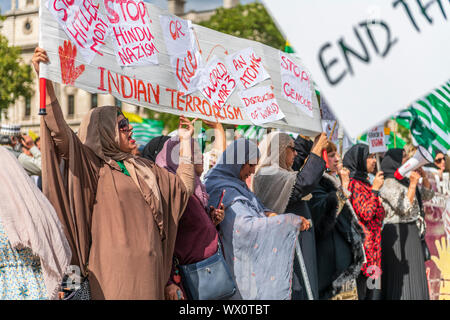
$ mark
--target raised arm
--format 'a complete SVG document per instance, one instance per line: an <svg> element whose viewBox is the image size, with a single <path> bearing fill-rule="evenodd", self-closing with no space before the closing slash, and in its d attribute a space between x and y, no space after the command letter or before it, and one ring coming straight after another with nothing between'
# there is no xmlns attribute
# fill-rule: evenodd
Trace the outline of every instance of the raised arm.
<svg viewBox="0 0 450 320"><path fill-rule="evenodd" d="M61 108L56 96L53 85L53 82L47 79L46 82L46 103L47 115L43 117L46 125L50 131L53 139L56 145L57 151L64 159L67 159L69 151L69 141L74 135L64 118ZM38 76L40 71L39 64L50 62L44 49L37 47L32 60L33 65Z"/></svg>

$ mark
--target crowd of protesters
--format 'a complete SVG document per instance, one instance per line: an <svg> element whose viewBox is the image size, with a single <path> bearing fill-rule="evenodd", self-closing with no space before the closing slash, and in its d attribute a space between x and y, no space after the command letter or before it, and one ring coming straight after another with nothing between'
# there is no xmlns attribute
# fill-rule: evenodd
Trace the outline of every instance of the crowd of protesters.
<svg viewBox="0 0 450 320"><path fill-rule="evenodd" d="M342 159L337 147L323 133L312 139L299 135L295 140L288 134L276 131L269 133L259 144L244 138L235 139L227 145L225 133L220 123L204 122L214 130L215 141L206 167L202 147L193 137L193 122L181 116L177 133L174 137L160 136L150 141L138 156L132 126L117 106L105 106L92 109L84 118L76 134L65 121L51 81L47 80L46 96L47 114L42 117L39 142L20 134L20 126L1 126L0 179L2 184L0 210L0 299L250 299L289 299L296 300L319 299L369 300L388 299L429 299L425 268L426 252L423 245L425 231L423 203L435 196L423 169L414 170L407 179L398 180L393 174L409 157L403 149L391 149L384 155L379 168L367 145L357 143L347 151ZM38 75L40 63L49 62L45 51L37 47L32 61ZM436 155L435 165L441 177L446 167L443 153ZM322 156L325 149L328 156L326 162ZM39 176L34 183L28 176Z"/></svg>

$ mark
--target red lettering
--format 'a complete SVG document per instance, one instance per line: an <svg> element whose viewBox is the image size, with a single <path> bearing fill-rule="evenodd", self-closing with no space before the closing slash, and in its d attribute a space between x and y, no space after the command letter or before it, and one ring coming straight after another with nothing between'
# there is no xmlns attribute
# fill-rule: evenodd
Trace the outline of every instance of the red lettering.
<svg viewBox="0 0 450 320"><path fill-rule="evenodd" d="M100 71L100 84L98 88L97 89L99 90L106 91L106 88L104 86L104 73L105 69L102 67L98 67L98 68Z"/></svg>
<svg viewBox="0 0 450 320"><path fill-rule="evenodd" d="M114 3L114 0L104 0L104 4L107 11L112 17L108 15L108 19L110 22L110 23L114 24L119 22L120 18L116 11L113 8L109 7L109 3L111 2Z"/></svg>
<svg viewBox="0 0 450 320"><path fill-rule="evenodd" d="M131 79L129 77L122 75L121 76L121 83L122 93L122 97L127 99L133 97L133 85ZM128 95L126 94L125 87L125 83L124 78L125 80L126 78L130 85L130 94Z"/></svg>
<svg viewBox="0 0 450 320"><path fill-rule="evenodd" d="M180 21L178 20L171 20L169 24L169 30L172 38L175 40L179 38L180 38L180 33L183 37L184 36L186 35L181 31L182 29L182 25Z"/></svg>

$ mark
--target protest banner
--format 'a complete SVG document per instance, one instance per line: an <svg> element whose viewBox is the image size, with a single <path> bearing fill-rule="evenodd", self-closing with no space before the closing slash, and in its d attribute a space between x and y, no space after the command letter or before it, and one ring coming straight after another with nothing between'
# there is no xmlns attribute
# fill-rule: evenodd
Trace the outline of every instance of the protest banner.
<svg viewBox="0 0 450 320"><path fill-rule="evenodd" d="M312 92L310 84L310 77L304 68L302 68L293 61L292 57L280 51L280 64L283 93L285 98L296 105L305 113L309 116L313 118L312 103Z"/></svg>
<svg viewBox="0 0 450 320"><path fill-rule="evenodd" d="M247 48L238 52L228 56L226 60L228 68L232 73L236 79L238 79L239 84L242 89L247 89L261 82L270 77L264 68L262 63L262 59L256 55L252 48Z"/></svg>
<svg viewBox="0 0 450 320"><path fill-rule="evenodd" d="M170 56L171 65L176 75L176 79L179 91L189 94L196 91L199 86L199 82L201 74L201 69L203 65L201 55L195 43L190 21L186 20L170 15L160 16L161 24L167 51Z"/></svg>
<svg viewBox="0 0 450 320"><path fill-rule="evenodd" d="M245 90L240 92L239 94L243 103L245 112L252 122L256 125L260 125L266 123L275 121L284 118L285 116L279 107L274 94L270 86L266 86L264 87L257 87Z"/></svg>
<svg viewBox="0 0 450 320"><path fill-rule="evenodd" d="M287 0L283 1L263 0L264 4L291 45L311 72L317 85L327 98L337 118L351 136L355 137L371 127L385 120L396 111L406 108L414 101L448 80L450 72L450 42L443 39L450 39L450 1L410 1L402 0L376 1L368 0L352 1L318 0L313 1L299 0Z"/></svg>
<svg viewBox="0 0 450 320"><path fill-rule="evenodd" d="M168 12L153 5L145 3L147 19L143 16L144 12L139 2L127 5L123 4L126 15L116 9L114 0L83 0L90 1L98 11L98 17L104 17L108 26L101 44L94 47L98 52L88 59L81 53L81 49L91 50L87 45L83 48L66 33L65 28L42 1L40 8L40 40L39 45L47 51L50 63L41 65L41 77L60 83L72 85L92 93L103 94L110 94L124 102L145 107L153 110L202 119L237 125L248 125L253 124L245 112L237 90L232 91L228 97L222 96L224 102L222 108L217 108L198 90L188 93L194 87L198 87L194 80L197 70L203 71L207 68L197 63L201 58L206 65L216 58L224 63L228 55L232 55L248 48L252 49L255 57L261 58L261 64L271 77L253 86L258 87L271 86L280 110L286 116L282 119L262 125L312 136L321 131L320 117L317 99L313 94L311 103L313 118L308 117L296 106L283 97L282 92L279 51L260 43L227 35L195 24L191 24L191 43L195 42L194 52L187 51L178 62L178 67L174 69L174 57L178 57L177 48L185 47L188 40L173 49L168 49L163 29L168 27L166 22L161 23L160 16L171 16ZM115 17L107 8L115 11L127 23L148 26L152 36L151 42L155 47L154 56L159 64L149 64L120 66L114 48L115 36L112 27L122 27L119 22L114 24L109 21ZM169 20L169 35L171 30L177 40L186 29L186 24L172 15L172 27ZM304 68L296 57L287 55L295 64ZM78 13L70 13L74 8L68 7L68 16ZM135 8L140 8L139 17ZM217 93L224 88L215 88ZM214 88L210 86L212 98ZM314 90L311 81L310 90ZM137 18L135 22L130 17ZM129 36L128 28L125 34ZM141 49L140 55L144 54ZM225 91L231 90L227 87Z"/></svg>
<svg viewBox="0 0 450 320"><path fill-rule="evenodd" d="M206 97L212 106L214 108L219 111L224 105L235 89L237 85L236 81L224 63L216 57L210 61L201 74L199 88L201 89L201 93Z"/></svg>
<svg viewBox="0 0 450 320"><path fill-rule="evenodd" d="M368 131L367 135L369 144L369 153L379 153L386 152L387 148L385 142L384 130L384 126L378 126Z"/></svg>

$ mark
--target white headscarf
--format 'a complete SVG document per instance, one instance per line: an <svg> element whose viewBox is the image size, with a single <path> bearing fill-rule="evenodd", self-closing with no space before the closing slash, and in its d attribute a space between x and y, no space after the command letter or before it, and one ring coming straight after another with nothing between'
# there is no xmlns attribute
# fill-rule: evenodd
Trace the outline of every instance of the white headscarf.
<svg viewBox="0 0 450 320"><path fill-rule="evenodd" d="M57 299L59 289L64 273L71 262L71 252L61 224L54 209L48 200L28 176L17 160L7 149L0 147L0 180L2 185L0 189L0 217L9 241L14 248L30 248L35 255L39 256L45 285L50 299Z"/></svg>
<svg viewBox="0 0 450 320"><path fill-rule="evenodd" d="M265 137L259 146L262 155L253 180L253 190L256 196L261 200L265 207L272 209L275 213L284 213L294 186L298 172L293 171L286 163L286 150L289 146L294 147L294 140L288 134L277 132L272 132Z"/></svg>

